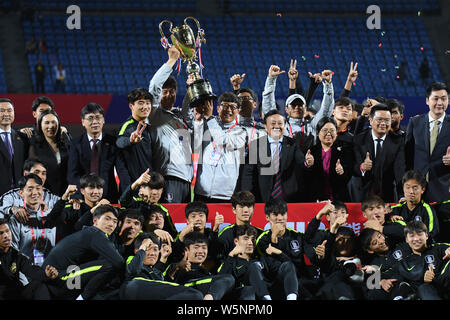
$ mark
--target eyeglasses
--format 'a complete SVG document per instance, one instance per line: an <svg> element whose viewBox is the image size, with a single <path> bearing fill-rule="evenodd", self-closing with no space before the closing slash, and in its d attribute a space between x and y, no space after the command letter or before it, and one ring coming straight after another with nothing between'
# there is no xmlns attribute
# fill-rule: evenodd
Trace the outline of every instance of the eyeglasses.
<svg viewBox="0 0 450 320"><path fill-rule="evenodd" d="M99 115L95 116L90 116L85 118L85 120L89 122L93 122L94 120L101 121L103 118L103 116Z"/></svg>
<svg viewBox="0 0 450 320"><path fill-rule="evenodd" d="M253 101L254 99L250 96L242 96L238 98L242 101Z"/></svg>
<svg viewBox="0 0 450 320"><path fill-rule="evenodd" d="M229 109L233 111L239 109L239 107L235 104L227 104L223 103L221 104L222 108L227 109Z"/></svg>
<svg viewBox="0 0 450 320"><path fill-rule="evenodd" d="M328 134L336 134L336 130L334 129L322 129L319 131L325 134L325 135Z"/></svg>
<svg viewBox="0 0 450 320"><path fill-rule="evenodd" d="M391 119L387 118L374 118L373 120L378 123L380 124L384 122L384 123L389 124L391 121Z"/></svg>

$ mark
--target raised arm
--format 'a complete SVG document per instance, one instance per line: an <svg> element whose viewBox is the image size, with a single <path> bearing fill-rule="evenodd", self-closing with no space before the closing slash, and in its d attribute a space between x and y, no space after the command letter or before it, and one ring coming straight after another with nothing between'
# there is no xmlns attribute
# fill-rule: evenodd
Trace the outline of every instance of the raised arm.
<svg viewBox="0 0 450 320"><path fill-rule="evenodd" d="M285 71L280 71L279 67L275 65L271 65L269 69L268 77L266 79L265 87L262 96L262 110L264 115L271 110L276 109L275 96L276 83L277 77L281 74L285 73Z"/></svg>

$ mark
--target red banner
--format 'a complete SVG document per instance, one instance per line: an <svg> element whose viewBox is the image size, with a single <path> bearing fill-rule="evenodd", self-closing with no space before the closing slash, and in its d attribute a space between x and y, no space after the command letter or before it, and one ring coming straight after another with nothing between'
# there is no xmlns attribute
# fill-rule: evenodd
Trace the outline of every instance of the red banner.
<svg viewBox="0 0 450 320"><path fill-rule="evenodd" d="M288 210L287 227L302 232L304 232L308 223L323 207L325 203L288 203ZM232 211L232 206L229 202L222 204L208 204L209 213L207 223L207 227L212 227L216 213L217 211L224 216L225 223L220 226L220 230L229 225L235 223L235 217ZM352 228L358 236L367 219L362 215L360 203L346 203L348 210L347 226ZM186 225L185 208L186 204L162 204L167 208L178 231L181 231ZM270 225L265 216L263 203L257 203L251 220L251 224L262 229L269 229ZM324 216L321 224L321 228L330 228Z"/></svg>

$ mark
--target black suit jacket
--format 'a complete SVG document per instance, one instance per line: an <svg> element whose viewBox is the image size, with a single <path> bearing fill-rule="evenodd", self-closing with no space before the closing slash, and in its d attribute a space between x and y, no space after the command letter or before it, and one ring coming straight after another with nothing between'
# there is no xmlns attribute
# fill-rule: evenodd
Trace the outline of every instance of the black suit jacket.
<svg viewBox="0 0 450 320"><path fill-rule="evenodd" d="M446 115L443 121L441 129L437 138L436 144L432 154L430 156L430 128L428 118L428 113L413 117L409 121L405 141L405 149L408 169L416 169L425 175L429 172L429 181L426 194L423 196L427 202L438 202L448 200L450 195L448 191L449 187L448 182L450 178L450 166L445 166L442 161L442 157L447 153L447 149L450 145L450 116Z"/></svg>
<svg viewBox="0 0 450 320"><path fill-rule="evenodd" d="M130 185L130 178L127 169L116 145L116 138L109 134L103 132L102 140L99 145L99 176L105 180L105 184L103 190L103 197L107 199L112 203L116 203L119 199L120 195L115 179L114 168L115 166L120 180L121 187ZM82 176L90 173L91 149L87 134L85 133L80 136L72 140L69 155L67 178L69 183L79 186L79 181Z"/></svg>
<svg viewBox="0 0 450 320"><path fill-rule="evenodd" d="M51 192L59 196L62 196L67 188L67 170L69 147L70 143L68 135L63 133L62 138L64 146L59 150L61 158L60 164L57 163L56 155L51 147L44 138L42 142L39 142L36 135L33 136L30 141L29 156L38 158L46 164L47 174L45 185Z"/></svg>
<svg viewBox="0 0 450 320"><path fill-rule="evenodd" d="M354 137L354 155L355 159L354 168L354 174L362 178L361 190L363 198L370 194L378 194L385 202L397 202L401 194L403 194L402 187L402 180L405 170L405 161L404 146L402 137L391 132L388 133L383 143L381 154L375 158L375 148L370 128ZM362 176L360 166L364 161L367 152L369 152L372 163L372 169L368 171Z"/></svg>
<svg viewBox="0 0 450 320"><path fill-rule="evenodd" d="M274 184L275 176L271 167L272 162L270 145L267 136L263 136L252 143L242 173L241 186L241 190L248 190L254 193L257 202L265 202L269 200L271 195L272 189ZM301 202L301 196L299 193L299 186L302 172L304 165L305 157L298 144L293 138L284 136L282 143L280 163L282 186L284 192L287 198L287 202Z"/></svg>
<svg viewBox="0 0 450 320"><path fill-rule="evenodd" d="M331 191L334 200L338 200L346 202L350 201L347 185L353 173L353 150L349 144L340 145L335 143L331 148L331 154L329 174L329 179ZM311 153L314 158L314 165L310 168L305 170L305 180L307 187L306 189L308 193L308 201L315 202L318 200L325 200L329 199L325 194L325 173L323 168L322 155L322 146L320 142L311 148ZM335 169L336 165L338 158L344 170L344 175L338 175Z"/></svg>
<svg viewBox="0 0 450 320"><path fill-rule="evenodd" d="M13 183L13 187L15 187L18 181L23 175L23 165L28 156L28 141L25 135L11 128L11 138L14 154L12 164L9 158L9 154L5 143L1 137L0 140L0 194L3 194L12 188L11 183Z"/></svg>

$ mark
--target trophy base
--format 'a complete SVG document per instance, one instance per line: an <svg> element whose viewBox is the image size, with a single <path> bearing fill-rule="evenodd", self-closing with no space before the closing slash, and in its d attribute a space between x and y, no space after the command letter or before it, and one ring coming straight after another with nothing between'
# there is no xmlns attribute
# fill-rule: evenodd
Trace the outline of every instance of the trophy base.
<svg viewBox="0 0 450 320"><path fill-rule="evenodd" d="M189 107L191 108L195 107L203 102L208 99L217 99L217 96L213 93L211 85L209 81L205 79L199 79L187 86L187 94L189 98Z"/></svg>

